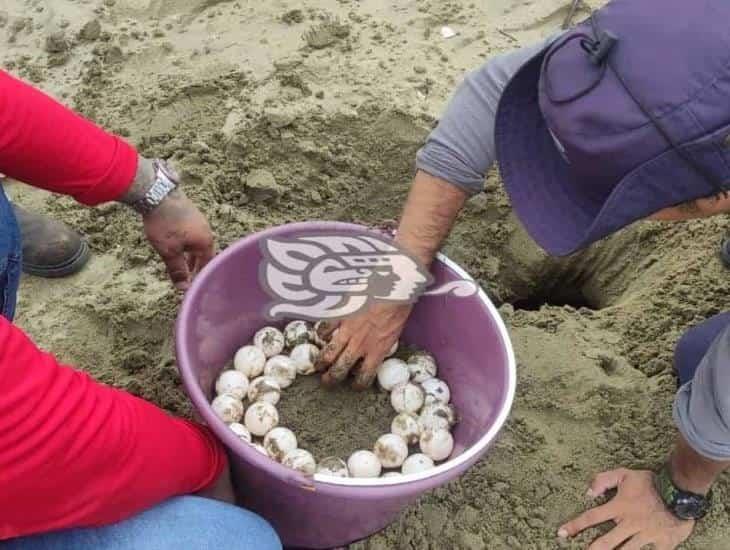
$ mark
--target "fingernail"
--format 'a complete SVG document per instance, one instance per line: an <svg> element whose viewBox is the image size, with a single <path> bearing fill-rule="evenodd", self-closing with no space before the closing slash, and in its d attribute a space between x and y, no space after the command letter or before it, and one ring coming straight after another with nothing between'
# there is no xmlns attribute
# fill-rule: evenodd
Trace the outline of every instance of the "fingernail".
<svg viewBox="0 0 730 550"><path fill-rule="evenodd" d="M593 493L592 489L589 488L586 493L586 495L588 498L592 498L594 497L594 493Z"/></svg>
<svg viewBox="0 0 730 550"><path fill-rule="evenodd" d="M558 530L557 536L560 538L564 539L568 537L568 531L563 528L562 528Z"/></svg>

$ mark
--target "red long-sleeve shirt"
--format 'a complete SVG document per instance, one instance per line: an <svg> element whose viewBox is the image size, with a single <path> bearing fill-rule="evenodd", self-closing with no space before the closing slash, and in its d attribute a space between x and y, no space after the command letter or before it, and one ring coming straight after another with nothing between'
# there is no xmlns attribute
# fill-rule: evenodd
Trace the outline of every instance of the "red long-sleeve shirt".
<svg viewBox="0 0 730 550"><path fill-rule="evenodd" d="M0 316L0 540L65 528L101 525L119 521L172 496L195 492L209 486L226 466L225 452L207 428L173 417L153 405L131 395L96 382L84 373L58 363L52 356L39 350L21 330ZM137 154L134 148L67 109L44 94L0 71L0 172L32 185L75 197L78 201L91 205L118 198L130 187L136 173Z"/></svg>

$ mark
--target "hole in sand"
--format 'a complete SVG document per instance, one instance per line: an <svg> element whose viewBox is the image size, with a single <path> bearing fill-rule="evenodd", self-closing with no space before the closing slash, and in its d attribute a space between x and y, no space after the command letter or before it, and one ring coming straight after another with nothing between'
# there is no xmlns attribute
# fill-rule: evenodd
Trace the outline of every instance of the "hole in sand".
<svg viewBox="0 0 730 550"><path fill-rule="evenodd" d="M511 302L514 308L523 310L534 311L540 310L542 306L554 306L558 307L569 306L577 309L581 308L598 309L597 305L592 303L579 289L562 287L549 289L539 288L534 292L525 297L516 299Z"/></svg>

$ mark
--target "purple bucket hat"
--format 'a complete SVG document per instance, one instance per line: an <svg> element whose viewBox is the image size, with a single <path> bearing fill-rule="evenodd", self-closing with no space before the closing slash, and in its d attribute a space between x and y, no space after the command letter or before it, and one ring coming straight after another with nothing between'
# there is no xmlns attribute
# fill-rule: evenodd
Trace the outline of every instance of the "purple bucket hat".
<svg viewBox="0 0 730 550"><path fill-rule="evenodd" d="M711 196L730 187L730 1L718 0L613 0L584 22L563 35L521 67L505 88L497 111L495 137L501 173L514 210L534 240L552 255L565 256L661 209L701 197Z"/></svg>

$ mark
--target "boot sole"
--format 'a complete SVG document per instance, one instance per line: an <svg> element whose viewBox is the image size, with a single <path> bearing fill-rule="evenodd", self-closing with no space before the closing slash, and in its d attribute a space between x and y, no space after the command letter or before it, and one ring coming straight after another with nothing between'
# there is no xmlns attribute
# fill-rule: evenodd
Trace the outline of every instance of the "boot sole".
<svg viewBox="0 0 730 550"><path fill-rule="evenodd" d="M29 275L46 278L60 278L72 275L79 272L88 262L90 255L90 250L87 242L82 241L78 251L74 256L64 263L51 266L45 265L36 265L23 262L22 267L23 272Z"/></svg>

